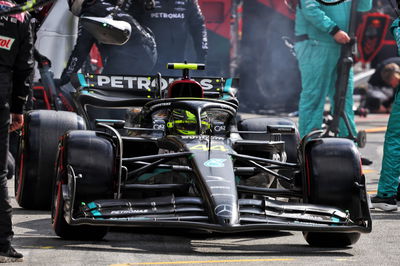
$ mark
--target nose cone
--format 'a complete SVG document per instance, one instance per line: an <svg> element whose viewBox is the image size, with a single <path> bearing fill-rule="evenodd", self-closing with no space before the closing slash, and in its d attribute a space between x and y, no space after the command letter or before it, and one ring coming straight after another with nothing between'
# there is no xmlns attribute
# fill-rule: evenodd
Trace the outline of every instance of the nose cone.
<svg viewBox="0 0 400 266"><path fill-rule="evenodd" d="M237 206L236 202L233 202L229 203L223 203L216 206L214 210L217 220L220 225L227 226L232 226L238 223L238 213Z"/></svg>

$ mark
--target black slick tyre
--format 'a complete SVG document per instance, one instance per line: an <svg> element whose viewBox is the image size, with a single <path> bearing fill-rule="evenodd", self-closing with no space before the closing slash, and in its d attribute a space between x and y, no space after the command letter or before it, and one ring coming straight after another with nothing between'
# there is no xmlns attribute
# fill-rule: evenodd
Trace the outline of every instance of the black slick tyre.
<svg viewBox="0 0 400 266"><path fill-rule="evenodd" d="M58 236L65 239L80 240L98 240L103 238L108 232L108 227L101 226L81 225L70 225L66 220L66 214L73 204L74 211L72 215L76 213L81 202L89 202L98 199L113 199L113 192L115 169L115 150L111 141L104 137L98 136L96 132L92 131L76 131L71 131L64 135L59 149L57 163L57 176L53 191L52 218L53 229ZM75 198L73 198L71 190L67 205L65 200L62 191L63 185L71 188L70 180L67 176L74 174L81 177L76 180ZM73 168L73 174L69 169Z"/></svg>
<svg viewBox="0 0 400 266"><path fill-rule="evenodd" d="M363 215L362 210L361 188L356 186L356 184L366 185L361 172L361 158L353 141L347 139L329 138L310 140L305 147L305 179L306 202L313 204L331 206L349 212L351 220L355 222L360 221ZM355 244L360 237L360 233L356 232L343 233L317 232L303 232L304 238L311 246L326 247L344 247Z"/></svg>
<svg viewBox="0 0 400 266"><path fill-rule="evenodd" d="M85 129L85 124L83 119L75 113L69 112L49 110L35 110L25 114L25 123L21 140L18 157L16 164L15 192L16 200L21 207L28 209L49 209L51 205L52 189L55 171L55 163L58 144L60 138L67 130L78 129Z"/></svg>
<svg viewBox="0 0 400 266"><path fill-rule="evenodd" d="M85 225L72 226L67 223L65 219L65 203L64 199L62 195L62 182L57 182L54 187L54 195L52 211L52 223L53 229L57 236L67 240L90 240L90 241L103 239L108 232L108 227L97 227Z"/></svg>
<svg viewBox="0 0 400 266"><path fill-rule="evenodd" d="M314 232L303 232L303 236L307 242L310 246L321 247L325 247L329 248L330 247L335 248L333 247L340 248L350 246L354 244L358 241L360 237L360 233L355 232L351 233L336 233Z"/></svg>

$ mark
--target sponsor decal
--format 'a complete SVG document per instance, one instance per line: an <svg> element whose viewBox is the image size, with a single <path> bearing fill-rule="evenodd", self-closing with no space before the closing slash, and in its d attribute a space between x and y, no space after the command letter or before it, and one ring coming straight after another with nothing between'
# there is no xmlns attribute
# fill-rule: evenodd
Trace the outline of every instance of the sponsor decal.
<svg viewBox="0 0 400 266"><path fill-rule="evenodd" d="M233 208L232 205L228 204L221 204L217 206L214 211L217 216L227 217L231 217L232 216L232 212Z"/></svg>
<svg viewBox="0 0 400 266"><path fill-rule="evenodd" d="M0 35L0 47L1 49L10 50L12 46L14 41L15 41L15 39L8 37Z"/></svg>
<svg viewBox="0 0 400 266"><path fill-rule="evenodd" d="M120 76L98 75L89 76L88 82L92 87L96 87L100 88L105 87L122 88L133 89L146 90L150 90L156 87L156 79L150 77L126 76ZM206 78L200 79L194 79L200 83L204 90L208 90L215 89L214 87L216 86L220 87L222 80L218 80ZM180 78L169 77L171 78L161 78L161 89L165 91L169 84Z"/></svg>
<svg viewBox="0 0 400 266"><path fill-rule="evenodd" d="M165 130L165 124L154 121L153 124L153 129L160 130Z"/></svg>
<svg viewBox="0 0 400 266"><path fill-rule="evenodd" d="M171 13L158 12L154 13L151 13L150 17L153 18L171 19L183 19L185 18L185 14L183 13Z"/></svg>
<svg viewBox="0 0 400 266"><path fill-rule="evenodd" d="M217 132L222 132L220 131L225 132L226 130L226 126L224 125L215 125L213 128L214 131Z"/></svg>
<svg viewBox="0 0 400 266"><path fill-rule="evenodd" d="M196 139L203 140L209 140L210 138L211 137L212 140L223 140L226 138L215 136L211 136L196 135L192 136L194 135L191 135L187 136L181 136L182 139L188 139L192 140Z"/></svg>
<svg viewBox="0 0 400 266"><path fill-rule="evenodd" d="M225 166L224 163L227 160L225 159L221 159L213 158L211 159L210 159L205 162L204 161L204 166L209 167L216 168L220 168Z"/></svg>
<svg viewBox="0 0 400 266"><path fill-rule="evenodd" d="M167 102L165 103L161 103L154 105L150 107L150 110L153 110L157 108L162 107L170 106L172 104L171 102Z"/></svg>
<svg viewBox="0 0 400 266"><path fill-rule="evenodd" d="M337 223L341 222L340 221L340 219L335 217L331 217L331 221Z"/></svg>
<svg viewBox="0 0 400 266"><path fill-rule="evenodd" d="M134 221L149 220L153 220L152 218L146 217L112 217L108 220L117 220L130 221Z"/></svg>
<svg viewBox="0 0 400 266"><path fill-rule="evenodd" d="M151 82L150 78L146 77L140 77L118 76L108 76L98 75L97 78L97 85L100 87L106 86L104 87L110 86L116 88L127 88L131 89L135 88L140 89L147 89L149 90L151 86Z"/></svg>
<svg viewBox="0 0 400 266"><path fill-rule="evenodd" d="M154 108L156 108L164 106L169 106L173 103L169 102L165 102L167 103L161 103L151 106Z"/></svg>
<svg viewBox="0 0 400 266"><path fill-rule="evenodd" d="M110 214L120 215L123 214L133 214L142 213L146 213L150 212L146 209L133 209L131 210L119 210L111 211Z"/></svg>

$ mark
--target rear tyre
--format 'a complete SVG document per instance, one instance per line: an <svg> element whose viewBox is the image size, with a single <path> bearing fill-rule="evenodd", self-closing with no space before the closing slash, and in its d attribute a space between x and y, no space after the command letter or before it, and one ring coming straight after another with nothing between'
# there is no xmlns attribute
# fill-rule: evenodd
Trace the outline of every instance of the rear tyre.
<svg viewBox="0 0 400 266"><path fill-rule="evenodd" d="M15 182L15 194L18 204L22 207L28 209L49 209L51 205L52 191L52 187L55 173L54 169L59 138L68 130L77 129L85 129L85 124L82 118L75 113L69 112L49 110L35 110L25 114L25 123L19 151L18 159L16 163L17 168Z"/></svg>
<svg viewBox="0 0 400 266"><path fill-rule="evenodd" d="M78 225L71 225L67 223L66 218L72 203L72 191L68 192L69 197L67 205L62 192L63 186L67 190L73 186L67 182L71 182L67 177L73 173L68 170L71 166L75 175L81 177L76 179L76 184L73 216L78 210L79 205L83 202L88 203L97 199L109 199L113 198L114 173L115 165L115 153L113 145L111 141L105 138L96 135L95 131L70 131L63 137L58 154L57 165L57 175L53 191L52 220L53 228L56 234L62 238L66 239L81 240L98 240L103 238L108 232L108 227L102 226Z"/></svg>
<svg viewBox="0 0 400 266"><path fill-rule="evenodd" d="M305 146L305 174L308 181L304 187L307 195L305 200L309 203L335 207L349 212L351 220L357 223L363 223L363 219L362 204L367 204L361 197L362 193L361 189L365 189L365 185L365 181L361 173L361 158L353 141L347 139L327 138L311 140ZM356 243L361 235L357 232L347 233L305 232L304 232L303 234L306 241L312 246L327 247L345 247ZM363 188L356 186L356 183L364 186Z"/></svg>

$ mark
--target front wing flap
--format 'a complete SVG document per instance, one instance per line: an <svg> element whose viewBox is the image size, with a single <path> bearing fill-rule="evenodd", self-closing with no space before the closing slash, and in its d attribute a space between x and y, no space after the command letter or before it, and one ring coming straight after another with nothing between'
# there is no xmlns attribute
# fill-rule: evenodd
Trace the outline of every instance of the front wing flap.
<svg viewBox="0 0 400 266"><path fill-rule="evenodd" d="M279 201L266 197L262 199L239 199L239 223L232 225L211 223L207 209L202 199L195 197L181 197L167 196L147 199L129 200L98 200L82 204L71 219L66 219L71 225L90 224L95 225L145 227L173 227L204 230L218 232L234 232L266 230L286 230L340 232L359 232L366 233L370 231L368 227L357 225L349 219L349 214L341 210L330 207L299 203L290 203Z"/></svg>

